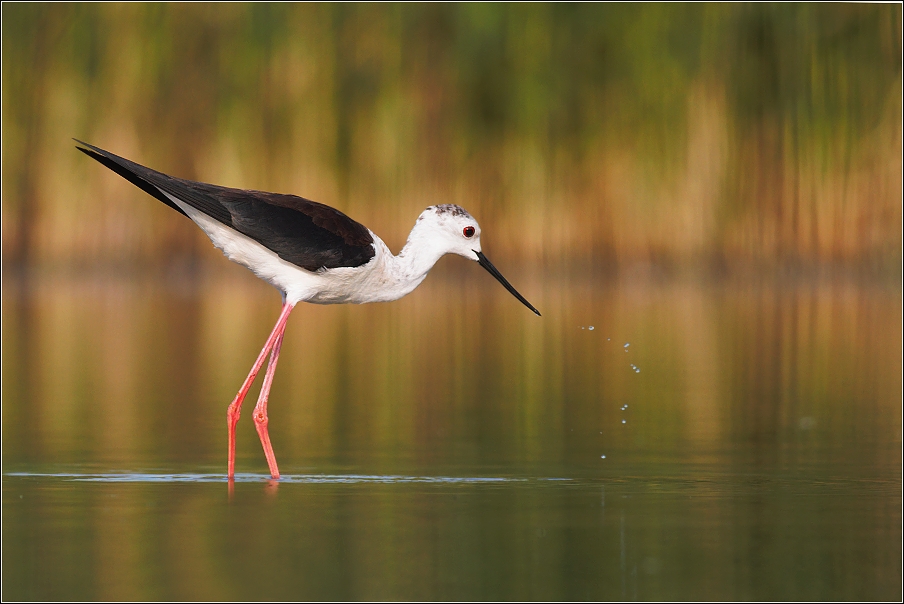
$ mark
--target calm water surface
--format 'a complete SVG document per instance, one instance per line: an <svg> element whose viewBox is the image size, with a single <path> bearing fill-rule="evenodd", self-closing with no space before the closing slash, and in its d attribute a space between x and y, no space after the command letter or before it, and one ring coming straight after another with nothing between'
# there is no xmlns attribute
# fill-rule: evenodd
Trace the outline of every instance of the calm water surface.
<svg viewBox="0 0 904 604"><path fill-rule="evenodd" d="M269 427L284 479L270 482L248 410L239 425L236 483L225 482L225 410L279 312L278 295L240 271L190 281L158 276L139 279L87 276L3 283L3 599L402 599L637 599L898 600L901 596L901 286L824 283L797 284L608 282L546 282L511 273L512 282L545 314L538 320L488 278L446 263L416 293L394 304L353 307L299 307L290 321L271 398Z"/></svg>

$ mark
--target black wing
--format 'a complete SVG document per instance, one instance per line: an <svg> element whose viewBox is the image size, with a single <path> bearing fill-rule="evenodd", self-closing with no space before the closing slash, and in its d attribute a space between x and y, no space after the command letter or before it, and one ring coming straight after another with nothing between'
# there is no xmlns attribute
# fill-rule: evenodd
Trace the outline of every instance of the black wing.
<svg viewBox="0 0 904 604"><path fill-rule="evenodd" d="M230 188L176 178L150 169L89 144L76 140L82 146L77 148L175 210L186 214L166 196L164 192L260 243L286 261L311 271L324 268L355 267L365 264L374 257L373 239L368 229L334 208L297 196Z"/></svg>

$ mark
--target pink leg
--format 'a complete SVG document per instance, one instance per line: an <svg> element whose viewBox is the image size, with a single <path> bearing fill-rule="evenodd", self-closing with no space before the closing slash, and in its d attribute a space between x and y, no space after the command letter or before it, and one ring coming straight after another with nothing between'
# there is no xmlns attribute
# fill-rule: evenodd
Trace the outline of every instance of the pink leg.
<svg viewBox="0 0 904 604"><path fill-rule="evenodd" d="M228 444L228 479L234 478L235 453L235 428L240 416L241 406L267 355L271 350L277 338L281 337L286 325L288 317L294 306L284 302L279 318L246 379L232 402L228 407L227 412Z"/></svg>
<svg viewBox="0 0 904 604"><path fill-rule="evenodd" d="M256 406L253 411L253 419L265 454L272 479L278 479L280 475L268 432L268 425L267 406L269 394L276 368L284 333L283 329L276 339L271 351L268 366Z"/></svg>

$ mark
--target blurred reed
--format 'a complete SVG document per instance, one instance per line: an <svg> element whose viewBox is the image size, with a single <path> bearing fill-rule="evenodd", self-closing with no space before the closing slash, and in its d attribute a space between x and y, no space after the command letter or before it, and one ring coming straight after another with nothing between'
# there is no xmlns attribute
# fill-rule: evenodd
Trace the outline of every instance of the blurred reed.
<svg viewBox="0 0 904 604"><path fill-rule="evenodd" d="M543 288L535 303L545 311L541 322L519 307L490 277L461 284L429 279L417 293L392 304L305 306L291 322L270 401L270 431L287 474L347 466L359 472L442 471L444 467L521 468L599 472L599 454L660 469L676 459L706 464L736 448L779 460L824 463L827 449L838 448L861 475L900 464L901 386L901 299L898 287L831 282L785 286L729 283L710 287L640 281L613 288L580 283ZM36 279L25 293L14 280L4 288L3 309L3 449L5 472L27 465L66 464L134 471L146 467L183 467L221 472L224 465L224 412L278 311L278 299L269 286L236 272L201 280L188 289L160 288L157 278ZM236 452L245 471L266 469L252 422L242 418Z"/></svg>
<svg viewBox="0 0 904 604"><path fill-rule="evenodd" d="M78 137L172 175L239 187L291 192L335 206L374 229L397 251L419 211L429 203L458 202L475 214L487 230L486 248L501 261L611 270L640 266L726 270L846 266L871 275L900 275L902 254L901 5L408 5L4 4L2 8L2 248L4 268L167 263L218 257L192 225L74 151L70 137Z"/></svg>

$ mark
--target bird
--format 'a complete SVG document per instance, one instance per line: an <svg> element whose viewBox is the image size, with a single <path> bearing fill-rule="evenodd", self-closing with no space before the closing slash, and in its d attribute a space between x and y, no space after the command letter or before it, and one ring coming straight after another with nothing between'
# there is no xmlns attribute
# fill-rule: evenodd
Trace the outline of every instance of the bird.
<svg viewBox="0 0 904 604"><path fill-rule="evenodd" d="M252 415L272 479L281 477L268 432L267 404L288 318L297 303L332 304L384 302L400 299L418 287L438 260L446 254L456 254L476 262L538 317L540 313L503 276L482 252L480 224L464 209L456 204L429 205L417 218L402 250L396 256L374 232L333 207L294 195L232 188L177 178L146 167L74 138L78 149L171 208L192 220L228 259L247 268L281 292L282 310L250 371L227 410L227 479L235 480L235 431L244 399L269 354L269 359L257 403Z"/></svg>

